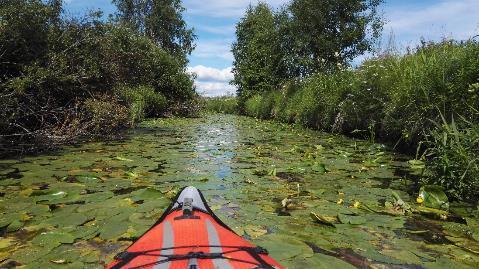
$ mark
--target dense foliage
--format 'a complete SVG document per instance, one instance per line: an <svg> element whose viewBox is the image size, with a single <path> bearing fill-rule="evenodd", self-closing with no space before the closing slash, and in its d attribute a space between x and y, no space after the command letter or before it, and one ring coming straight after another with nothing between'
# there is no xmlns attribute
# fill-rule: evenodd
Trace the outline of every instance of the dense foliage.
<svg viewBox="0 0 479 269"><path fill-rule="evenodd" d="M253 96L246 101L244 111L248 115L260 118L271 118L286 122L297 123L310 127L328 131L359 135L365 138L378 139L396 146L412 153L419 147L419 152L426 151L427 167L427 181L442 185L449 190L449 194L457 198L466 198L477 199L478 191L477 185L479 146L477 136L479 97L478 83L479 79L479 43L472 41L463 42L445 41L441 43L422 44L415 52L403 56L397 55L386 55L366 61L363 65L354 70L342 70L332 74L319 73L302 80L295 80L285 84L281 90L271 91ZM449 126L453 118L461 119L453 130Z"/></svg>
<svg viewBox="0 0 479 269"><path fill-rule="evenodd" d="M223 96L219 97L207 97L203 99L203 109L209 112L219 113L230 114L237 114L238 112L238 99L234 96Z"/></svg>
<svg viewBox="0 0 479 269"><path fill-rule="evenodd" d="M281 71L281 55L278 35L275 29L275 21L274 14L266 4L261 3L254 7L250 6L246 12L246 16L238 23L236 32L237 36L237 40L233 45L233 53L235 58L233 71L234 75L234 79L232 83L236 85L238 89L238 94L243 101L254 94L274 90L276 86L280 83L283 75Z"/></svg>
<svg viewBox="0 0 479 269"><path fill-rule="evenodd" d="M112 133L146 116L157 116L171 111L184 114L190 109L196 96L191 75L186 73L186 62L184 56L173 54L149 36L121 24L102 20L100 12L96 12L79 19L69 19L62 16L61 1L19 0L0 0L0 100L0 142L4 150L16 144L19 139L29 143L35 142L50 143L55 137ZM121 121L107 124L101 121L104 129L92 128L90 122L99 120L98 113L105 115L106 111L100 107L108 100L112 100L108 118L112 121ZM183 53L190 53L190 48ZM125 118L125 111L129 117ZM191 37L188 31L187 38Z"/></svg>
<svg viewBox="0 0 479 269"><path fill-rule="evenodd" d="M245 15L237 25L236 32L237 39L232 48L234 59L233 69L234 77L233 84L237 86L240 99L240 106L243 107L245 100L255 94L276 90L286 81L293 78L302 78L318 72L324 72L331 73L349 64L352 59L366 51L370 51L382 28L382 23L377 11L380 0L335 1L293 0L281 10L275 12L266 4L262 3L248 8Z"/></svg>
<svg viewBox="0 0 479 269"><path fill-rule="evenodd" d="M186 56L190 54L194 48L194 42L195 36L192 29L188 28L186 23L183 19L182 14L185 10L180 0L113 0L118 9L118 20L125 25L146 36L147 36L161 47L171 53L181 57L186 61Z"/></svg>

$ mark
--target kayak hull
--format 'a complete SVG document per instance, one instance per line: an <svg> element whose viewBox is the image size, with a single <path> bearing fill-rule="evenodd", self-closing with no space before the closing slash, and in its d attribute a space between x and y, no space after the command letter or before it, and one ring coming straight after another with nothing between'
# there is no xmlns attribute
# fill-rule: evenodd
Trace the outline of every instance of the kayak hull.
<svg viewBox="0 0 479 269"><path fill-rule="evenodd" d="M180 269L233 269L262 268L284 268L267 255L266 251L253 245L235 233L227 226L217 218L208 206L201 192L192 187L188 187L181 192L156 224L135 242L124 252L120 253L115 261L106 267L108 269L129 268ZM186 213L180 201L193 197L193 210L191 214Z"/></svg>

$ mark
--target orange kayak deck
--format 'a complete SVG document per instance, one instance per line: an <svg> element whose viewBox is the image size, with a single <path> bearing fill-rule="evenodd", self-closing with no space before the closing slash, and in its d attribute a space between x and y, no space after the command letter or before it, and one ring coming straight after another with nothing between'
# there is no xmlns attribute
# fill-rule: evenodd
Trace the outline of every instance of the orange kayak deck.
<svg viewBox="0 0 479 269"><path fill-rule="evenodd" d="M197 191L198 195L192 195L196 200L202 199L193 204L193 210L185 209L182 203L177 200L169 207L159 221L126 250L115 257L115 261L105 268L111 269L127 268L132 269L136 268L167 269L280 269L284 268L271 258L265 250L253 245L243 238L239 236L217 218L207 205L201 192ZM196 190L188 186L187 191L191 194ZM184 195L180 193L176 198L182 199Z"/></svg>

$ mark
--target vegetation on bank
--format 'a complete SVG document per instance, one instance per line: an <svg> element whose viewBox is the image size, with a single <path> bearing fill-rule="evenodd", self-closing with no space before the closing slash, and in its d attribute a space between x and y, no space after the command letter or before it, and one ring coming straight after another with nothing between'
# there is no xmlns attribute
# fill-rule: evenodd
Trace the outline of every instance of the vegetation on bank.
<svg viewBox="0 0 479 269"><path fill-rule="evenodd" d="M237 41L233 47L235 62L233 83L238 87L238 109L241 113L258 118L279 120L283 122L296 123L316 129L359 136L392 144L397 148L418 154L417 158L427 161L423 179L427 183L438 184L446 188L450 197L476 201L479 193L479 142L478 138L479 114L479 43L473 40L460 42L446 40L440 43L424 43L402 56L391 51L366 61L357 68L350 68L348 55L357 55L369 50L371 46L360 46L374 41L374 32L368 36L368 29L380 29L375 10L378 3L373 1L353 1L363 10L331 5L314 6L314 1L294 0L282 10L272 11L265 3L250 8L237 27ZM299 1L308 9L328 10L334 14L339 8L345 15L332 23L338 28L355 18L366 23L364 16L370 19L369 26L353 27L362 34L354 42L346 42L338 32L336 37L329 36L329 31L298 35L298 31L289 32L292 37L283 37L281 30L296 24L318 24L314 21L306 22L301 19L305 14L296 15ZM308 59L318 59L317 66L307 61L291 61L288 52L273 57L273 48L297 46L293 53L304 53L303 44L312 49L307 53ZM320 47L330 39L337 40L341 45ZM304 72L288 73L283 70L308 70ZM256 23L259 18L269 18ZM264 38L270 42L258 42Z"/></svg>
<svg viewBox="0 0 479 269"><path fill-rule="evenodd" d="M451 41L439 44L432 44L419 48L416 53L403 56L390 55L368 61L356 70L345 70L332 74L316 74L302 81L291 82L280 89L251 97L245 102L244 111L246 115L267 119L276 119L284 122L297 123L313 128L333 132L358 135L370 139L386 142L411 153L419 152L418 158L428 159L426 182L442 185L448 189L450 194L456 198L475 199L479 193L479 115L477 111L479 104L479 92L475 89L479 76L479 44L475 42L456 43Z"/></svg>
<svg viewBox="0 0 479 269"><path fill-rule="evenodd" d="M0 154L17 150L25 150L19 143L26 145L47 145L81 136L114 135L121 129L130 126L146 117L174 114L188 115L198 109L192 76L186 72L187 57L194 47L193 42L195 37L181 17L181 1L155 1L154 8L134 5L126 5L124 1L113 1L119 8L118 14L106 21L100 11L91 13L81 18L68 18L62 11L62 0L45 1L35 0L4 0L0 6L0 107L0 141L1 147ZM169 14L168 18L159 23L159 17ZM141 5L154 5L146 2Z"/></svg>
<svg viewBox="0 0 479 269"><path fill-rule="evenodd" d="M207 111L210 112L229 114L237 114L238 112L238 99L234 96L221 96L217 97L207 97L203 98L203 103L202 108Z"/></svg>

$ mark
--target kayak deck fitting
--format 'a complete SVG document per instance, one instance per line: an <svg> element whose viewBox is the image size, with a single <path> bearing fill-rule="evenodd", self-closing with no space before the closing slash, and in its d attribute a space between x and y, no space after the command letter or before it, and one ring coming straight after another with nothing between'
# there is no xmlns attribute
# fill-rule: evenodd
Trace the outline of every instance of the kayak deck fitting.
<svg viewBox="0 0 479 269"><path fill-rule="evenodd" d="M112 269L132 269L141 268L164 269L280 269L284 268L270 257L265 249L253 245L233 231L214 214L207 204L201 192L194 187L185 187L177 196L172 203L156 223L144 234L124 251L115 256L115 261L105 268Z"/></svg>

